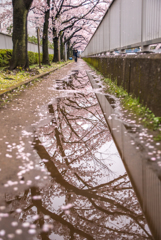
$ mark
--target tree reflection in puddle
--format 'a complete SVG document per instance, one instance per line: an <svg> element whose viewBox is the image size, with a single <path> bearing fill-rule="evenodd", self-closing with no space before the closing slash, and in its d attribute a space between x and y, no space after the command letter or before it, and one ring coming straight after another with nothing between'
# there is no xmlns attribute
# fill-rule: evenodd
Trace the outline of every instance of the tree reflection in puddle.
<svg viewBox="0 0 161 240"><path fill-rule="evenodd" d="M94 93L90 92L86 94L79 92L75 92L64 98L59 98L47 107L52 117L50 124L38 128L35 134L34 147L40 157L42 167L48 171L50 175L50 180L44 189L40 189L33 187L25 193L23 197L22 211L19 217L24 222L30 222L34 228L42 229L36 239L100 239L152 239L144 216L141 210L135 194L132 188L125 170L120 176L120 171L112 171L111 165L121 161L116 151L110 153L110 148L112 139L104 118ZM72 82L77 80L77 76L81 73L77 72L71 76L71 81L69 85L76 86L80 89L81 81L76 85ZM89 84L84 82L83 87ZM66 89L65 84L62 89ZM116 162L113 163L114 158Z"/></svg>

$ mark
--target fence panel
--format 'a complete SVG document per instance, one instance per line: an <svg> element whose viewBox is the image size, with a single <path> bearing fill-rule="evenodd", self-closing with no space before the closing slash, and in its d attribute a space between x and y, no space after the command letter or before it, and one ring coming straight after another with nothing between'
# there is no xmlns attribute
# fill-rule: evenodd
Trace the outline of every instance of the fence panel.
<svg viewBox="0 0 161 240"><path fill-rule="evenodd" d="M97 52L103 52L104 50L104 35L103 22L102 22L99 29L100 29L99 34L99 51Z"/></svg>
<svg viewBox="0 0 161 240"><path fill-rule="evenodd" d="M159 0L145 0L143 6L144 15L144 19L143 24L144 24L143 29L143 41L149 41L154 40L160 38L161 38L161 1Z"/></svg>
<svg viewBox="0 0 161 240"><path fill-rule="evenodd" d="M115 1L112 8L110 10L110 49L112 49L119 48L120 46L120 5L121 1Z"/></svg>
<svg viewBox="0 0 161 240"><path fill-rule="evenodd" d="M125 47L130 45L130 46L134 44L141 43L141 19L142 5L142 1L140 0L134 0L136 1L130 0L121 0L121 47Z"/></svg>
<svg viewBox="0 0 161 240"><path fill-rule="evenodd" d="M108 51L110 48L110 43L109 39L110 35L110 16L108 13L105 17L104 21L102 22L103 24L104 29L103 27L104 34L104 51Z"/></svg>
<svg viewBox="0 0 161 240"><path fill-rule="evenodd" d="M88 56L94 54L98 54L102 52L113 51L117 49L125 49L137 47L141 47L155 43L161 42L161 0L113 0L102 21L95 32L88 44L82 56ZM91 43L92 45L92 52L91 49Z"/></svg>

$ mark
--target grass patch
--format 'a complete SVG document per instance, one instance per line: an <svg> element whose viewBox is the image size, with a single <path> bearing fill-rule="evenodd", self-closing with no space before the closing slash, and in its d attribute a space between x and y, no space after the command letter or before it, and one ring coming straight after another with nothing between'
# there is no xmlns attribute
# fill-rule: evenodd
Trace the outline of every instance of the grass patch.
<svg viewBox="0 0 161 240"><path fill-rule="evenodd" d="M63 62L60 62L56 63L52 63L51 66L46 65L42 65L41 69L40 70L38 65L39 64L37 64L30 66L30 70L29 71L25 71L19 68L17 72L17 70L9 71L11 70L5 70L5 68L0 68L0 94L4 92L11 87L13 87L18 84L25 81L26 80L32 77L49 71L53 69L53 70L60 67L65 63ZM70 62L72 61L67 61Z"/></svg>
<svg viewBox="0 0 161 240"><path fill-rule="evenodd" d="M126 109L131 111L138 116L139 120L141 121L143 125L149 129L154 130L159 130L161 125L161 117L156 117L152 111L148 108L142 104L140 103L139 98L134 98L132 95L128 94L126 90L119 86L117 86L117 84L111 80L107 78L105 78L104 81L107 88L106 92L107 92L114 95L119 98L122 104Z"/></svg>

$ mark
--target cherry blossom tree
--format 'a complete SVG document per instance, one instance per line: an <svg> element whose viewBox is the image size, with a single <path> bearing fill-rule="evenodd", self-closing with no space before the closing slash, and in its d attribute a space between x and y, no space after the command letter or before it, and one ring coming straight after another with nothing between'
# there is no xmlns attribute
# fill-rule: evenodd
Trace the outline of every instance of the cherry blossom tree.
<svg viewBox="0 0 161 240"><path fill-rule="evenodd" d="M108 6L110 1L102 1L98 0L94 1L80 0L82 1L59 0L61 1L53 1L52 9L51 13L52 21L51 30L52 28L54 47L54 57L53 61L58 61L58 39L59 37L64 38L64 43L71 41L76 42L77 38L77 36L75 37L76 34L82 30L85 30L80 33L84 33L84 40L86 37L86 44L89 39L89 32L92 34L100 21L104 13ZM92 30L88 31L89 25ZM97 16L98 17L93 17L93 16Z"/></svg>
<svg viewBox="0 0 161 240"><path fill-rule="evenodd" d="M22 13L23 6L27 6L26 11L26 17L22 19L27 19L28 13L30 8L29 20L35 27L39 26L42 32L43 46L43 63L49 64L48 51L48 34L49 32L49 37L53 39L54 50L54 54L53 61L58 61L58 40L60 36L61 48L61 55L63 59L63 52L65 42L68 46L68 50L72 51L72 47L83 49L86 45L94 32L106 10L109 5L110 0L98 0L94 1L82 0L56 0L28 0L13 0L13 13L18 11L15 2L20 2L19 7ZM10 67L12 69L18 66L20 66L24 68L28 68L27 45L27 29L25 26L25 32L21 31L20 30L23 27L18 27L19 30L16 29L17 24L15 19L13 28L14 33L13 36L14 47L13 56ZM11 17L11 8L7 7L4 12L6 14ZM12 16L16 19L18 19L18 13ZM20 20L19 18L19 25L23 25ZM10 4L10 0L5 3ZM21 34L17 34L17 31L21 32ZM32 2L33 2L32 7L30 7ZM21 3L23 5L21 10ZM16 50L20 48L20 51ZM16 35L17 37L17 43L16 40Z"/></svg>
<svg viewBox="0 0 161 240"><path fill-rule="evenodd" d="M68 10L65 10L67 16L63 16L62 25L62 31L65 31L65 42L71 40L71 47L75 46L75 48L84 49L94 32L99 23L108 7L111 1L105 1L93 1L92 3L87 1L82 1L82 2L78 4L73 6L74 5L70 4Z"/></svg>

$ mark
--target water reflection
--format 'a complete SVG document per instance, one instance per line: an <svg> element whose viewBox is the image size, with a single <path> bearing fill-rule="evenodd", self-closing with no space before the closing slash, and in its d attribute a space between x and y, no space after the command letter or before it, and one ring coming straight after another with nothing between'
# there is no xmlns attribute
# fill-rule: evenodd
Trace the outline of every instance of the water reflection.
<svg viewBox="0 0 161 240"><path fill-rule="evenodd" d="M121 165L121 161L115 148L112 142L111 136L100 108L94 93L91 91L85 93L76 91L75 93L68 93L65 98L58 98L48 106L48 110L52 117L50 123L36 130L33 145L41 160L40 165L50 173L50 180L44 189L40 189L33 187L27 190L22 196L7 203L12 206L10 213L24 222L33 226L33 229L40 229L37 239L47 240L50 239L102 239L152 239L151 235L148 229L145 218L141 210L135 194L132 188L125 170L115 168L118 160ZM75 72L65 81L59 81L58 89L84 89L84 87L90 88L87 76L81 72ZM20 214L14 212L19 206L23 210Z"/></svg>

